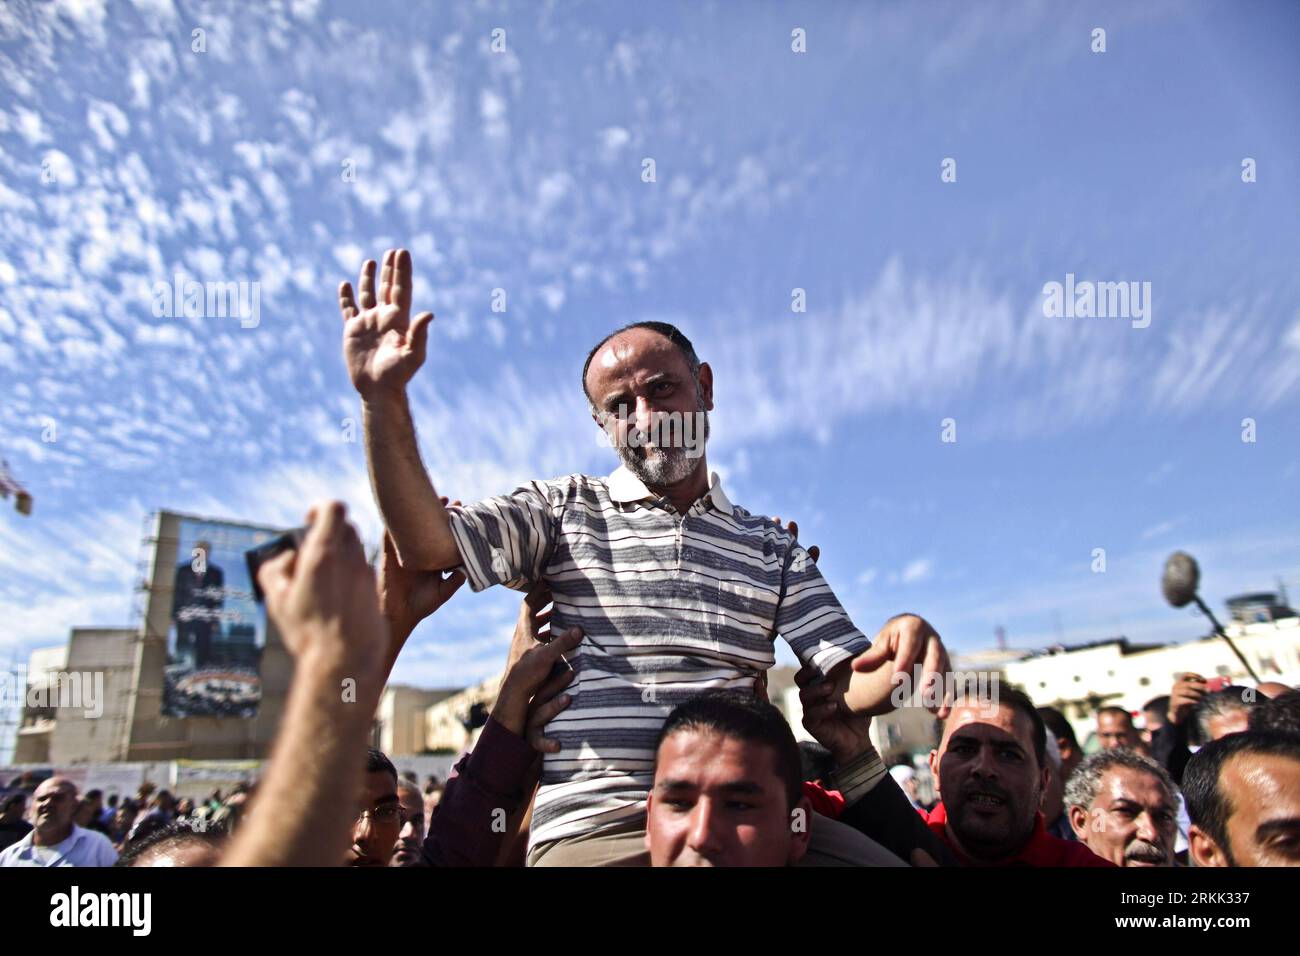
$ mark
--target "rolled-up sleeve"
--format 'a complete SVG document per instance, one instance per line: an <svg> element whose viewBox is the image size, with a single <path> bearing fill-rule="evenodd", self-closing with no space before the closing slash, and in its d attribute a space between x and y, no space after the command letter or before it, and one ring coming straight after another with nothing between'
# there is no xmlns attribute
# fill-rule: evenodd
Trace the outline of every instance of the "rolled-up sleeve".
<svg viewBox="0 0 1300 956"><path fill-rule="evenodd" d="M859 654L870 646L870 639L856 627L821 574L816 564L797 543L787 557L783 576L781 600L776 613L776 630L789 644L802 664L812 666L823 675L828 674L836 665Z"/></svg>
<svg viewBox="0 0 1300 956"><path fill-rule="evenodd" d="M499 583L523 591L539 579L556 541L556 520L551 504L548 484L533 481L510 494L488 498L471 505L448 508L452 533L460 553L468 582L476 593Z"/></svg>

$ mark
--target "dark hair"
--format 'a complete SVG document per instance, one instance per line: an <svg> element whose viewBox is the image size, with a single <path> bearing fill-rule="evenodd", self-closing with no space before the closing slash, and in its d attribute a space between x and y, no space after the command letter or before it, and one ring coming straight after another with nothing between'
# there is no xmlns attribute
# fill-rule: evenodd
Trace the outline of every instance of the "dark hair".
<svg viewBox="0 0 1300 956"><path fill-rule="evenodd" d="M1196 743L1204 744L1210 741L1209 722L1216 717L1221 717L1237 711L1244 711L1256 706L1255 693L1252 689L1231 685L1219 691L1206 694L1198 703L1194 709L1191 730Z"/></svg>
<svg viewBox="0 0 1300 956"><path fill-rule="evenodd" d="M98 798L102 799L102 790L96 788L87 791L83 796L87 799L93 800Z"/></svg>
<svg viewBox="0 0 1300 956"><path fill-rule="evenodd" d="M829 750L817 742L804 740L797 743L801 757L801 776L803 780L814 781L826 779L834 767L834 760Z"/></svg>
<svg viewBox="0 0 1300 956"><path fill-rule="evenodd" d="M388 773L393 779L395 787L398 779L398 773L391 761L383 752L372 747L367 749L367 758L366 769L367 773L384 772Z"/></svg>
<svg viewBox="0 0 1300 956"><path fill-rule="evenodd" d="M1168 711L1171 700L1169 695L1162 695L1149 700L1142 708L1143 713L1158 713L1163 720Z"/></svg>
<svg viewBox="0 0 1300 956"><path fill-rule="evenodd" d="M1024 715L1031 723L1032 740L1035 757L1040 768L1045 765L1046 745L1046 728L1043 718L1028 695L1004 682L997 681L992 696L977 695L972 693L959 694L954 704L964 699L973 699L988 705L1006 706ZM943 733L946 732L946 720L938 728L941 743Z"/></svg>
<svg viewBox="0 0 1300 956"><path fill-rule="evenodd" d="M1055 738L1065 738L1076 751L1080 749L1074 729L1065 716L1059 711L1050 707L1037 707L1036 711L1046 727Z"/></svg>
<svg viewBox="0 0 1300 956"><path fill-rule="evenodd" d="M1129 727L1134 727L1134 723L1132 715L1129 711L1124 708L1113 705L1108 705L1097 710L1095 717L1099 719L1101 715L1109 713L1114 714L1121 715L1127 720Z"/></svg>
<svg viewBox="0 0 1300 956"><path fill-rule="evenodd" d="M1249 728L1251 732L1276 732L1300 735L1300 690L1290 690L1252 709L1249 716Z"/></svg>
<svg viewBox="0 0 1300 956"><path fill-rule="evenodd" d="M776 773L786 786L788 808L793 809L802 797L803 781L800 751L789 725L780 710L749 692L734 690L708 690L679 705L670 713L655 743L656 765L658 752L664 741L674 733L691 730L712 731L728 738L767 745L774 751Z"/></svg>
<svg viewBox="0 0 1300 956"><path fill-rule="evenodd" d="M679 349L693 374L697 373L701 364L691 342L680 330L670 323L654 321L642 321L629 324L608 334L591 349L587 356L582 369L582 385L584 394L590 402L591 398L586 385L586 374L597 351L607 342L615 336L634 329L645 329L663 336Z"/></svg>
<svg viewBox="0 0 1300 956"><path fill-rule="evenodd" d="M146 836L132 840L119 856L113 866L118 867L133 867L144 856L154 849L180 847L189 844L201 844L219 849L224 847L230 835L219 826L212 826L203 831L196 830L186 822L176 822L148 833Z"/></svg>
<svg viewBox="0 0 1300 956"><path fill-rule="evenodd" d="M1183 791L1190 820L1209 836L1228 858L1229 863L1234 865L1227 835L1227 821L1235 810L1219 785L1224 766L1233 758L1242 755L1257 755L1278 756L1300 761L1300 737L1291 734L1245 732L1224 737L1206 744L1191 757L1186 766L1182 780Z"/></svg>

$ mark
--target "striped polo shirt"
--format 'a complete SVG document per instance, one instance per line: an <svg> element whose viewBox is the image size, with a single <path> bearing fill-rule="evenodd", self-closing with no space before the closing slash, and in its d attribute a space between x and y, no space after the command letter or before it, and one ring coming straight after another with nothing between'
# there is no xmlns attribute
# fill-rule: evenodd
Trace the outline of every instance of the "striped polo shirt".
<svg viewBox="0 0 1300 956"><path fill-rule="evenodd" d="M584 630L583 644L568 658L575 672L570 706L547 725L545 734L561 743L560 752L546 755L533 813L530 846L586 834L644 817L646 796L653 782L654 740L672 708L701 691L714 688L749 688L774 662L774 637L780 632L800 660L824 673L870 646L868 638L855 627L805 550L774 521L730 504L715 473L709 490L683 516L666 497L658 497L622 466L607 479L577 474L520 486L514 493L447 510L467 578L474 592L499 583L522 591L544 579L553 593L552 628L557 632L576 625Z"/></svg>

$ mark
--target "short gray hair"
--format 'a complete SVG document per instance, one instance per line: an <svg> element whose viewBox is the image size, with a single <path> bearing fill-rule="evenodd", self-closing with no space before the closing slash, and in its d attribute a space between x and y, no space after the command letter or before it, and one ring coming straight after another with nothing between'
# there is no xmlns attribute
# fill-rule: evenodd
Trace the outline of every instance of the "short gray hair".
<svg viewBox="0 0 1300 956"><path fill-rule="evenodd" d="M1070 776L1064 791L1064 802L1066 807L1078 806L1090 809L1100 789L1103 777L1111 770L1118 767L1130 769L1149 774L1157 778L1173 800L1177 799L1179 789L1168 772L1152 760L1130 749L1118 748L1098 752L1083 760Z"/></svg>

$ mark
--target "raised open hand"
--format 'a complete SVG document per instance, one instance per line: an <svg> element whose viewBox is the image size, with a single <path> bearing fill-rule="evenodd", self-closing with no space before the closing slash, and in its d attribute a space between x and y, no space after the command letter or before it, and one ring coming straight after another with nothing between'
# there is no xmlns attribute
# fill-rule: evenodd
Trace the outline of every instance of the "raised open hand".
<svg viewBox="0 0 1300 956"><path fill-rule="evenodd" d="M410 253L406 250L389 250L384 254L377 298L375 289L376 263L368 259L362 266L359 284L359 299L354 296L351 284L344 281L339 288L339 302L344 324L344 354L350 378L363 398L385 391L402 391L425 359L429 325L433 322L433 313L425 312L410 319L413 273Z"/></svg>

